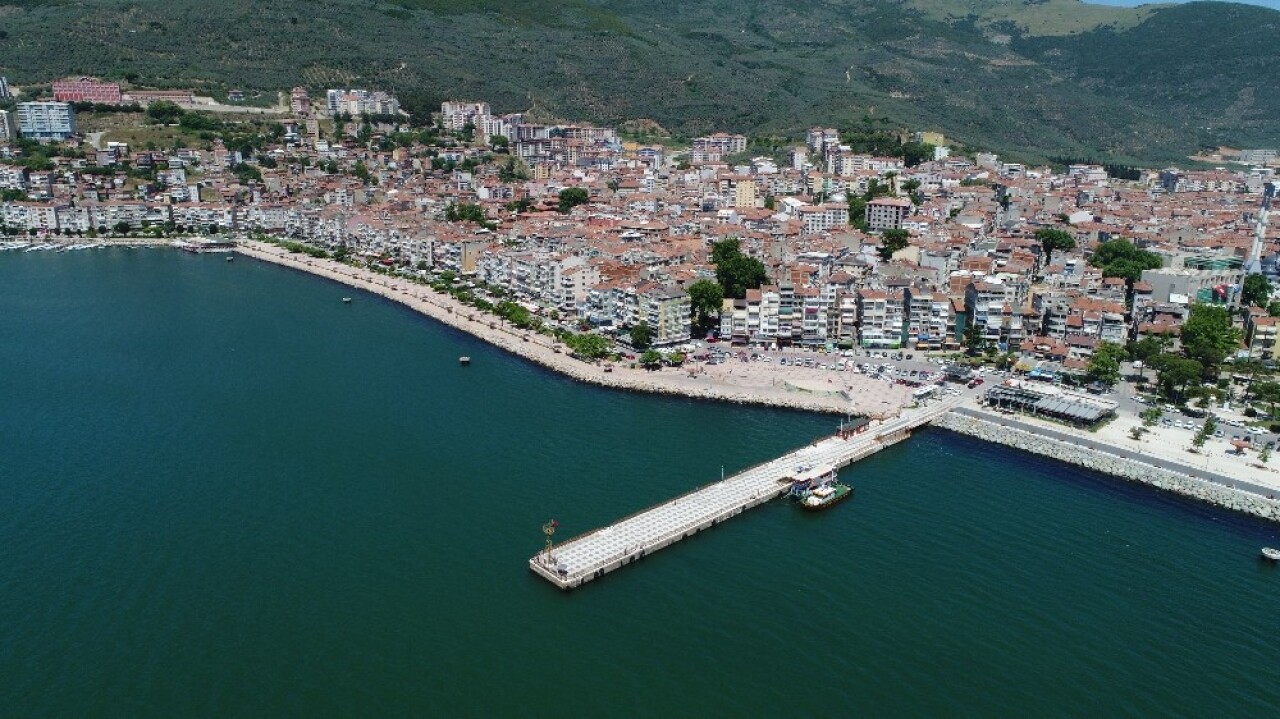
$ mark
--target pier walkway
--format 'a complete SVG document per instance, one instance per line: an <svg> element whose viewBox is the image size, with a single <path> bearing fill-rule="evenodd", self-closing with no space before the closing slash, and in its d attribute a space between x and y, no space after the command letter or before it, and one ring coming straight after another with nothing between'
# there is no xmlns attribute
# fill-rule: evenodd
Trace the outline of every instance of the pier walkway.
<svg viewBox="0 0 1280 719"><path fill-rule="evenodd" d="M580 535L554 547L549 557L544 550L529 560L529 566L536 573L564 590L572 589L752 508L783 495L790 489L789 478L800 465L843 467L909 437L912 430L926 424L958 404L959 399L948 399L914 410L909 410L900 417L873 425L860 433L826 438L766 463L754 466L718 482L707 485L593 531Z"/></svg>

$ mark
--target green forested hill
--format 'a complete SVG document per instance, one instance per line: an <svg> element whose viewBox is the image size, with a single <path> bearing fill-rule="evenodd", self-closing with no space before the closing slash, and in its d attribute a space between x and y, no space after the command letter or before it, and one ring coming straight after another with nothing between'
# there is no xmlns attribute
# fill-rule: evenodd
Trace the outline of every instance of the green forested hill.
<svg viewBox="0 0 1280 719"><path fill-rule="evenodd" d="M547 115L604 122L647 117L683 136L718 129L764 134L790 134L814 124L851 124L868 115L921 129L939 130L969 145L1046 156L1090 156L1157 160L1186 155L1202 144L1280 144L1280 98L1260 70L1280 59L1274 39L1280 12L1215 2L1135 10L1085 5L1073 0L412 0L275 0L0 0L0 72L21 86L76 72L128 78L149 86L192 86L218 93L232 87L273 92L299 83L313 87L357 85L393 89L412 110L422 110L448 97L488 98L501 111L534 109Z"/></svg>

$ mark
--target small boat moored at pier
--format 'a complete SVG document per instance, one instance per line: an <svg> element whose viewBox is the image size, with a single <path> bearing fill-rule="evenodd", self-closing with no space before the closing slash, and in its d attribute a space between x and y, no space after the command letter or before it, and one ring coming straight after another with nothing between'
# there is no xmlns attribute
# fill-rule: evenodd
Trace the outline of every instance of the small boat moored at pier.
<svg viewBox="0 0 1280 719"><path fill-rule="evenodd" d="M804 510L813 511L824 509L845 499L853 494L853 487L840 482L830 482L822 485L808 492L800 501L800 505Z"/></svg>
<svg viewBox="0 0 1280 719"><path fill-rule="evenodd" d="M812 511L826 508L848 498L853 492L852 486L837 481L837 469L832 465L799 466L790 476L791 487L788 494L797 500L802 509Z"/></svg>

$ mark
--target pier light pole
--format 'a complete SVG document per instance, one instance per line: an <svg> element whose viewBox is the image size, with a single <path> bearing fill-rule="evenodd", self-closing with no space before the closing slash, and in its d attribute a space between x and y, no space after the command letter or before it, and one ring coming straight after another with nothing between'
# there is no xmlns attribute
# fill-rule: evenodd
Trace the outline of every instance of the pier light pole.
<svg viewBox="0 0 1280 719"><path fill-rule="evenodd" d="M557 521L553 519L543 525L542 530L545 536L545 552L548 560L550 560L553 547L553 536L558 525Z"/></svg>

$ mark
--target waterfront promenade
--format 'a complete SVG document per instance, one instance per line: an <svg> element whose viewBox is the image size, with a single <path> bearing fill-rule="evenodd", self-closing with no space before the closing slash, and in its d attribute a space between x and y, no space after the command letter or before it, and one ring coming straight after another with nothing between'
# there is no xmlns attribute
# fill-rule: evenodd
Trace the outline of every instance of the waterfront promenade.
<svg viewBox="0 0 1280 719"><path fill-rule="evenodd" d="M790 489L789 478L795 475L797 467L844 467L909 437L912 430L932 421L958 404L958 400L952 399L909 411L891 421L874 423L861 433L828 437L771 461L752 467L601 528L573 538L553 548L549 556L545 550L528 560L531 570L564 591L575 588L780 496Z"/></svg>
<svg viewBox="0 0 1280 719"><path fill-rule="evenodd" d="M538 333L512 328L495 317L406 278L384 275L328 259L319 259L294 253L276 245L243 239L234 250L249 257L321 276L387 298L516 355L577 380L611 388L817 412L883 418L893 417L914 401L909 388L862 376L829 372L830 390L823 392L788 389L785 382L767 382L748 370L749 366L717 368L711 372L697 372L671 368L655 371L629 367L629 363L614 363L607 372L605 364L581 361L562 351L557 340Z"/></svg>

